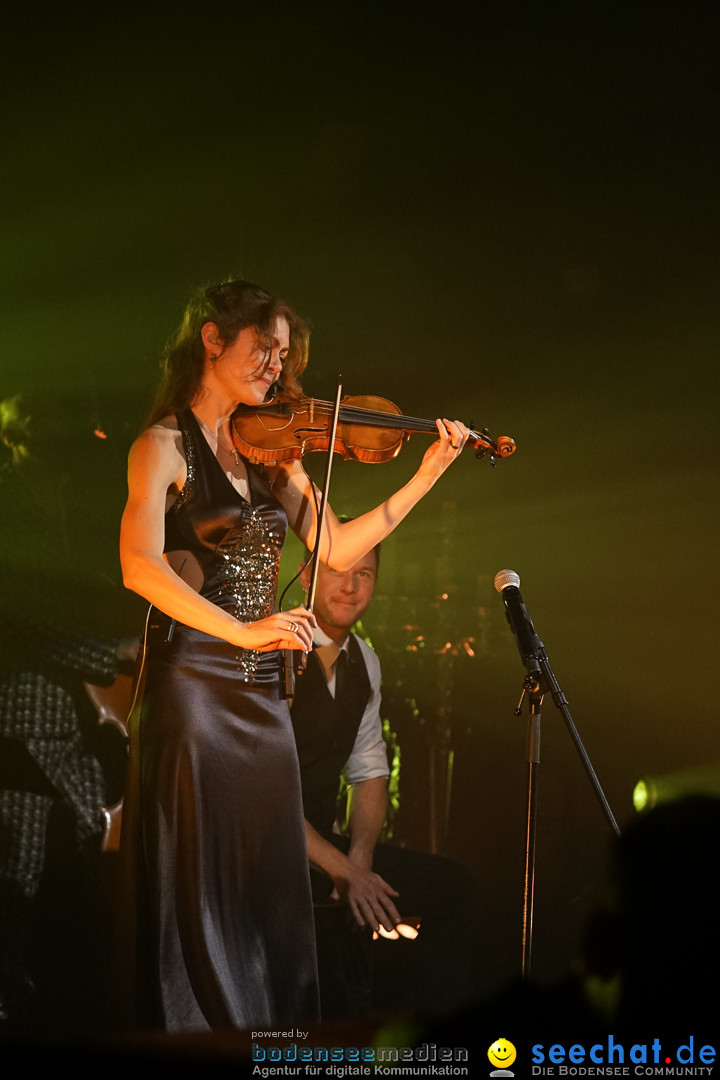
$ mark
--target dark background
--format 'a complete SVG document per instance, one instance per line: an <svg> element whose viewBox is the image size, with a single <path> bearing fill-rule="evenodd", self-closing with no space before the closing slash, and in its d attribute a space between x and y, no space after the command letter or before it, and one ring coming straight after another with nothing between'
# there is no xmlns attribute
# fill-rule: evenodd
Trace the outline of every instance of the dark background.
<svg viewBox="0 0 720 1080"><path fill-rule="evenodd" d="M194 286L236 274L287 297L313 324L312 359L304 387L318 397L333 397L339 372L348 393L385 394L408 415L458 417L516 439L517 453L494 470L467 452L384 547L379 595L364 624L384 662L389 717L403 751L397 841L443 848L476 869L481 882L486 946L482 981L489 989L517 973L520 959L527 718L513 717L524 673L492 582L497 569L513 567L593 764L621 826L632 818L632 789L639 776L673 773L720 760L717 720L717 496L718 76L712 4L583 3L563 4L235 3L29 5L6 15L2 56L0 397L23 391L66 488L69 523L79 549L119 591L108 624L137 629L143 608L120 591L116 546L127 450L149 407L160 352ZM547 698L543 712L534 971L553 979L569 967L602 870L610 831L561 718ZM379 466L337 463L332 501L337 512L358 513L409 478L428 441L416 435L396 463ZM446 750L454 749L449 819L430 815L429 792L442 801ZM283 572L289 579L300 552L291 546Z"/></svg>

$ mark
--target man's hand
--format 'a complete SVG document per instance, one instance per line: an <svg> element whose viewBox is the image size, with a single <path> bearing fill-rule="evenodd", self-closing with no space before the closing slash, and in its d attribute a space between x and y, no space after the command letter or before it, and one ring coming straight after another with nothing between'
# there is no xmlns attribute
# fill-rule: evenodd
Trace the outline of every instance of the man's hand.
<svg viewBox="0 0 720 1080"><path fill-rule="evenodd" d="M306 819L305 826L309 861L328 874L334 885L333 897L347 904L354 918L360 927L369 926L375 929L381 924L389 933L401 919L392 898L400 895L391 886L369 868L359 865L319 834Z"/></svg>
<svg viewBox="0 0 720 1080"><path fill-rule="evenodd" d="M337 875L331 875L335 886L334 895L347 904L359 926L369 926L375 929L380 925L390 932L401 919L392 898L400 895L380 875L356 865L345 856L341 856L345 861L342 871Z"/></svg>

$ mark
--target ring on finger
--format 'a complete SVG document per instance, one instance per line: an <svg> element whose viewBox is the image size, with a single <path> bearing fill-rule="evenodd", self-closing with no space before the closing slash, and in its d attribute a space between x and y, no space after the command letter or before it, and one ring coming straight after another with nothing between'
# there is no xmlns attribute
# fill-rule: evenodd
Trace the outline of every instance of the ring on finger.
<svg viewBox="0 0 720 1080"><path fill-rule="evenodd" d="M289 623L287 628L290 633L296 633L298 629L298 623L293 621Z"/></svg>

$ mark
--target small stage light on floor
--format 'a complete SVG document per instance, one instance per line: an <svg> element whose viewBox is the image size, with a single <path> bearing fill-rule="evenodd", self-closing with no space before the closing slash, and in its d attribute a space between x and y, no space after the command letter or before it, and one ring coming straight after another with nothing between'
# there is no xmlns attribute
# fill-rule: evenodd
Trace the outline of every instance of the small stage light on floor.
<svg viewBox="0 0 720 1080"><path fill-rule="evenodd" d="M394 927L393 931L388 931L380 925L377 930L373 932L373 941L378 940L378 938L395 941L400 939L413 940L417 938L419 933L421 922L421 917L406 917Z"/></svg>

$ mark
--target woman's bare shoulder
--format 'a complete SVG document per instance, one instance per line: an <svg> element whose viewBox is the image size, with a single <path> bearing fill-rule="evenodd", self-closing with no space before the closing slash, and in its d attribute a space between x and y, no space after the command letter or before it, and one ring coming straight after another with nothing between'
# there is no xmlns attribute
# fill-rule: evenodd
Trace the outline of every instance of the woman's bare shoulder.
<svg viewBox="0 0 720 1080"><path fill-rule="evenodd" d="M169 416L147 427L136 439L130 450L130 462L141 467L161 468L164 475L169 469L173 482L185 467L185 458L182 433L174 416Z"/></svg>
<svg viewBox="0 0 720 1080"><path fill-rule="evenodd" d="M154 423L142 431L133 444L134 447L149 448L154 446L158 449L167 448L182 448L182 434L175 416L168 416Z"/></svg>

